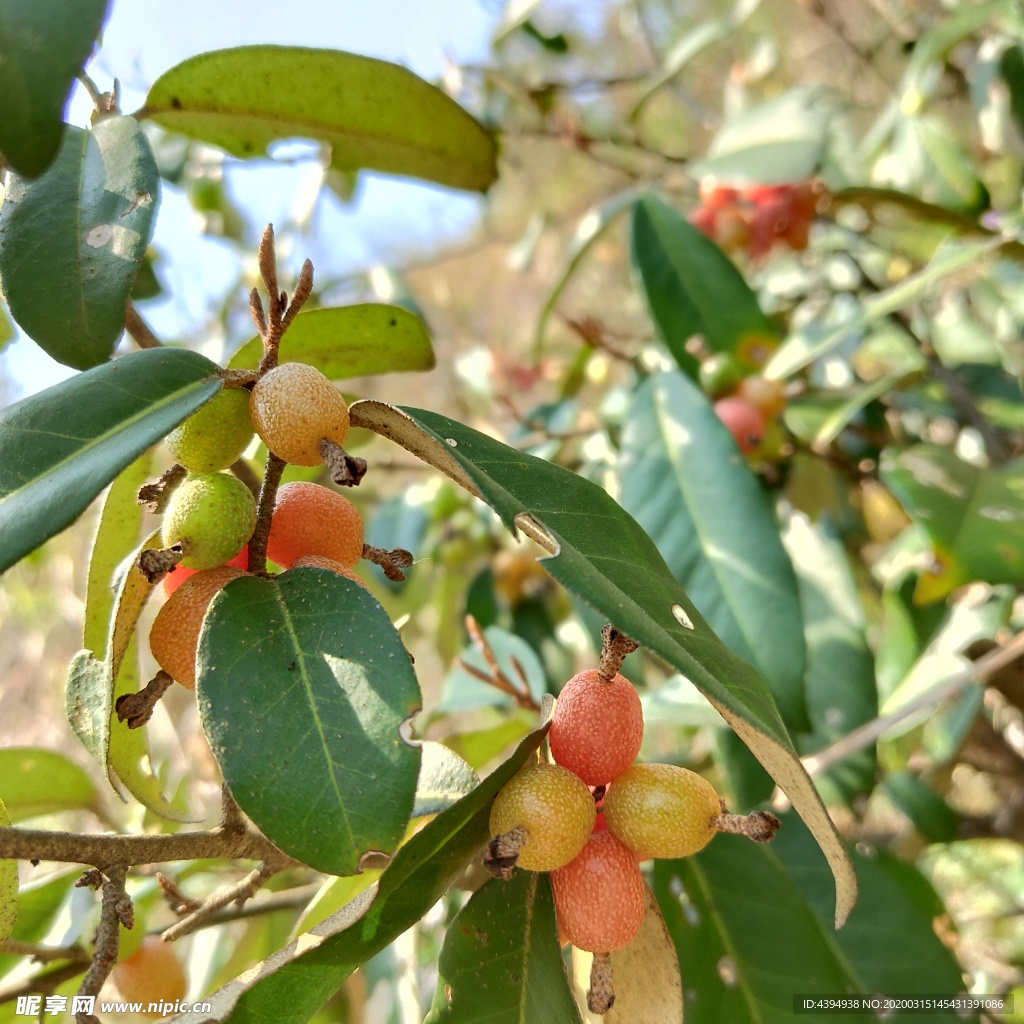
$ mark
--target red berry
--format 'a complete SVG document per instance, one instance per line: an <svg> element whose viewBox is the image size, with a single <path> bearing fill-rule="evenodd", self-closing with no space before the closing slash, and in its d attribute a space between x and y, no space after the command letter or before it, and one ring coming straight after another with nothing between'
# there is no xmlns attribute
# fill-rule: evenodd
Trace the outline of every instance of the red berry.
<svg viewBox="0 0 1024 1024"><path fill-rule="evenodd" d="M181 585L188 578L195 575L199 570L189 569L179 563L163 577L163 588L167 597L171 596ZM248 545L246 544L238 554L225 563L226 566L247 570L248 566Z"/></svg>
<svg viewBox="0 0 1024 1024"><path fill-rule="evenodd" d="M631 683L618 673L610 682L604 681L597 670L587 670L576 675L566 683L558 697L549 734L551 753L556 762L578 775L588 786L608 784L630 766L639 752L643 734L643 719L640 699Z"/></svg>
<svg viewBox="0 0 1024 1024"><path fill-rule="evenodd" d="M690 213L690 221L694 227L703 234L710 238L714 238L716 233L716 221L717 223L716 211L704 205L698 205Z"/></svg>
<svg viewBox="0 0 1024 1024"><path fill-rule="evenodd" d="M319 484L304 482L289 482L278 490L267 547L268 558L286 569L298 558L309 555L325 557L351 568L361 559L363 547L363 522L356 507L344 496Z"/></svg>
<svg viewBox="0 0 1024 1024"><path fill-rule="evenodd" d="M550 876L560 935L579 949L595 953L612 951L627 946L639 931L645 911L645 886L634 854L608 831L594 831L576 858L563 867L551 872Z"/></svg>
<svg viewBox="0 0 1024 1024"><path fill-rule="evenodd" d="M728 397L714 403L713 409L733 437L741 452L749 454L756 450L762 440L764 432L764 422L761 412L754 406L741 397Z"/></svg>

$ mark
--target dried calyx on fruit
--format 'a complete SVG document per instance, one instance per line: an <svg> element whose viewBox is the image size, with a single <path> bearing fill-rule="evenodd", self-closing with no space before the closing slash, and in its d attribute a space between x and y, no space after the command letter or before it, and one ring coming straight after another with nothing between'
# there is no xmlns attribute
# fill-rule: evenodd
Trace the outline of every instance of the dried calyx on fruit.
<svg viewBox="0 0 1024 1024"><path fill-rule="evenodd" d="M366 469L365 461L349 455L341 448L349 430L349 410L342 395L326 376L314 367L300 363L283 363L263 375L253 387L250 402L251 419L257 433L272 453L287 462L302 466L326 464L335 483L342 485L358 484Z"/></svg>

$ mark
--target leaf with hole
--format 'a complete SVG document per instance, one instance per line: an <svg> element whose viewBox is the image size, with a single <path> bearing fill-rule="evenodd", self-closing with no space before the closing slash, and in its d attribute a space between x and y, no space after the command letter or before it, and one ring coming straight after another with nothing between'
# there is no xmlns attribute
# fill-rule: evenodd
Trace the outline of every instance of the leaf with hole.
<svg viewBox="0 0 1024 1024"><path fill-rule="evenodd" d="M400 409L375 401L360 401L351 406L352 422L388 437L490 503L509 530L521 530L550 552L543 564L551 575L621 630L687 676L706 695L787 795L814 833L834 871L838 893L837 920L843 920L856 899L856 883L848 855L794 749L767 686L755 670L718 639L669 570L650 537L602 488L564 469L504 445L471 428L433 412L417 409Z"/></svg>
<svg viewBox="0 0 1024 1024"><path fill-rule="evenodd" d="M31 181L12 174L8 180L5 200L0 210L0 277L11 314L24 332L57 361L77 369L86 369L108 360L124 328L126 304L151 237L159 190L159 175L147 138L133 117L109 117L89 131L68 126L58 157L43 176Z"/></svg>
<svg viewBox="0 0 1024 1024"><path fill-rule="evenodd" d="M215 365L200 354L184 350L152 349L131 354L88 371L0 411L0 573L73 522L108 483L144 451L219 391Z"/></svg>
<svg viewBox="0 0 1024 1024"><path fill-rule="evenodd" d="M366 169L423 179L456 188L485 191L497 177L495 139L449 96L397 64L340 51L287 46L255 45L202 53L175 66L156 79L138 116L199 141L218 146L239 157L260 157L276 141L297 138L315 139L330 147L331 167L341 170Z"/></svg>
<svg viewBox="0 0 1024 1024"><path fill-rule="evenodd" d="M269 579L250 577L237 578L215 597L205 618L198 654L197 690L202 724L235 800L270 840L291 856L321 871L340 875L357 873L364 854L375 851L391 854L401 840L412 811L421 755L401 734L406 721L420 708L420 694L409 656L385 611L365 589L327 570L300 569Z"/></svg>

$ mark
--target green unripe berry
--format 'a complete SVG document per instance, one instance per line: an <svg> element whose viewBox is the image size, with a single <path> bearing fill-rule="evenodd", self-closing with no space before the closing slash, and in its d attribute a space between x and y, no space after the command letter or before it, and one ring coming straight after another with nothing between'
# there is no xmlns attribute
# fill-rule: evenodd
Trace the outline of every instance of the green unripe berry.
<svg viewBox="0 0 1024 1024"><path fill-rule="evenodd" d="M744 375L744 371L738 360L731 353L719 352L711 355L702 362L699 371L700 382L703 389L712 399L718 399L734 393L739 387Z"/></svg>
<svg viewBox="0 0 1024 1024"><path fill-rule="evenodd" d="M579 853L591 832L597 816L592 795L584 783L573 773L557 765L544 763L526 767L516 774L499 793L492 806L490 817L490 830L493 838L520 828L525 830L525 837L518 849L518 866L527 870L550 871L565 865Z"/></svg>
<svg viewBox="0 0 1024 1024"><path fill-rule="evenodd" d="M176 461L192 473L201 474L215 473L227 468L237 460L255 436L249 413L249 393L241 388L221 390L215 397L180 425L166 437L165 442Z"/></svg>
<svg viewBox="0 0 1024 1024"><path fill-rule="evenodd" d="M603 811L608 830L642 859L655 858L675 859L695 853L704 847L718 831L713 821L722 813L720 798L710 783L695 773L674 765L644 763L631 766L609 786L603 801Z"/></svg>
<svg viewBox="0 0 1024 1024"><path fill-rule="evenodd" d="M220 473L189 478L175 490L166 510L162 531L162 540L165 548L181 543L186 552L180 563L187 568L202 570L220 566L236 555L253 533L256 520L256 502L248 488L233 475Z"/></svg>

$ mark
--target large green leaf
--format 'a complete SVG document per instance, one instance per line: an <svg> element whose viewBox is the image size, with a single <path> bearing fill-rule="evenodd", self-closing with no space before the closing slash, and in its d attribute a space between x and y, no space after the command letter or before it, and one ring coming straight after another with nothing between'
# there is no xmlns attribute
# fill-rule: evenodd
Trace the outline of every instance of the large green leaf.
<svg viewBox="0 0 1024 1024"><path fill-rule="evenodd" d="M546 874L519 870L509 882L494 878L477 891L449 925L438 963L438 980L433 1006L424 1024L580 1024L580 1017L571 994L558 942L554 903Z"/></svg>
<svg viewBox="0 0 1024 1024"><path fill-rule="evenodd" d="M1019 459L995 469L986 469L961 461L952 450L932 445L918 445L903 451L885 450L880 463L882 480L894 493L912 519L926 532L932 543L935 565L920 576L914 598L921 603L944 597L956 587L976 579L992 583L1019 582L1024 578L1024 459Z"/></svg>
<svg viewBox="0 0 1024 1024"><path fill-rule="evenodd" d="M0 750L0 792L12 822L71 809L88 809L99 810L98 795L90 777L82 768L57 751L31 747L8 747Z"/></svg>
<svg viewBox="0 0 1024 1024"><path fill-rule="evenodd" d="M765 679L788 727L799 732L808 728L803 679L805 652L800 604L792 564L782 544L771 503L703 392L678 370L655 375L638 387L625 419L619 464L620 504L653 539L669 568L724 643L756 668Z"/></svg>
<svg viewBox="0 0 1024 1024"><path fill-rule="evenodd" d="M734 265L714 243L694 227L674 207L650 193L635 205L632 230L633 256L658 333L684 372L695 377L697 361L685 348L688 339L700 333L711 350L733 352L750 367L759 367L778 343L777 331L761 310L757 298Z"/></svg>
<svg viewBox="0 0 1024 1024"><path fill-rule="evenodd" d="M145 135L133 118L121 116L103 120L90 131L68 127L56 161L43 176L31 182L12 175L8 180L6 198L0 210L0 276L12 315L25 332L58 362L83 370L108 360L124 328L126 304L151 236L159 188L158 168Z"/></svg>
<svg viewBox="0 0 1024 1024"><path fill-rule="evenodd" d="M197 692L203 725L234 798L268 838L298 860L335 875L358 873L362 856L369 851L393 852L402 838L413 807L421 754L399 732L420 705L420 692L408 655L383 608L365 589L328 570L303 569L269 579L247 577L234 581L214 599L205 621L198 654Z"/></svg>
<svg viewBox="0 0 1024 1024"><path fill-rule="evenodd" d="M65 381L0 412L0 573L74 521L103 488L135 458L208 400L220 387L215 364L199 354L184 350L152 349L131 354Z"/></svg>
<svg viewBox="0 0 1024 1024"><path fill-rule="evenodd" d="M357 967L372 957L420 919L452 885L489 838L489 808L496 794L536 751L547 730L541 728L524 739L513 755L468 795L437 816L400 849L380 879L372 904L357 921L332 932L330 919L312 934L308 933L237 980L207 997L213 1005L210 1017L214 1020L243 1024L272 1021L276 1024L304 1024ZM173 1018L174 1024L186 1024L187 1016Z"/></svg>
<svg viewBox="0 0 1024 1024"><path fill-rule="evenodd" d="M69 6L64 0L6 0L0 8L0 93L5 99L3 116L0 120L0 150L8 163L16 172L27 177L36 177L45 171L57 154L64 132L63 111L76 76L80 73L107 14L108 0L78 0Z"/></svg>
<svg viewBox="0 0 1024 1024"><path fill-rule="evenodd" d="M391 372L429 370L436 364L430 339L422 320L402 307L379 304L360 304L346 307L315 309L297 315L280 344L279 358L281 362L302 362L316 367L332 380ZM256 368L262 355L262 342L255 336L239 349L228 364L232 368Z"/></svg>
<svg viewBox="0 0 1024 1024"><path fill-rule="evenodd" d="M416 409L398 409L379 402L365 401L352 405L353 423L386 435L490 503L510 530L518 528L542 545L551 555L544 563L550 574L628 635L686 675L707 696L792 801L821 844L837 879L837 919L843 920L856 898L856 882L846 851L796 753L764 681L751 666L727 648L712 631L668 569L652 540L600 487L557 466L508 447L464 425L434 413Z"/></svg>
<svg viewBox="0 0 1024 1024"><path fill-rule="evenodd" d="M155 82L139 114L169 129L243 157L261 156L273 141L298 137L320 140L331 147L331 166L341 170L367 169L415 177L458 188L484 191L497 177L494 138L447 95L398 65L372 58L332 50L260 45L201 53L168 70Z"/></svg>

